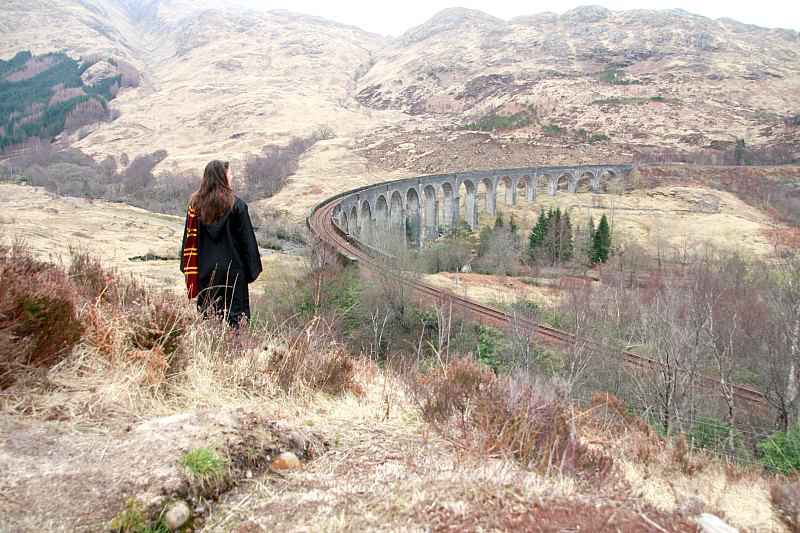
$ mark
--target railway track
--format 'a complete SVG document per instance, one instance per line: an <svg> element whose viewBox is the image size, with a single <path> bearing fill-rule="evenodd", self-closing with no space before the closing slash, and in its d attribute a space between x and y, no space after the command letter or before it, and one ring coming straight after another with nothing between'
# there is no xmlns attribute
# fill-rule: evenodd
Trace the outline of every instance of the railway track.
<svg viewBox="0 0 800 533"><path fill-rule="evenodd" d="M447 290L432 286L412 277L400 276L399 281L411 289L417 297L429 303L450 309L477 322L509 332L517 328L523 328L527 331L534 331L544 342L566 345L582 342L592 350L610 350L608 347L592 341L577 338L572 334L516 316L453 293ZM342 231L333 221L334 211L343 198L355 191L349 191L333 197L316 206L307 220L307 224L311 232L318 237L320 241L348 259L357 263L360 267L377 274L388 275L397 275L388 271L383 259L374 257L380 252L368 250L360 243ZM753 407L767 408L768 404L764 394L746 386L734 385L734 394L736 398ZM618 352L627 366L635 369L650 370L658 368L658 362L627 350L613 350ZM721 384L715 377L699 376L703 386L717 387Z"/></svg>

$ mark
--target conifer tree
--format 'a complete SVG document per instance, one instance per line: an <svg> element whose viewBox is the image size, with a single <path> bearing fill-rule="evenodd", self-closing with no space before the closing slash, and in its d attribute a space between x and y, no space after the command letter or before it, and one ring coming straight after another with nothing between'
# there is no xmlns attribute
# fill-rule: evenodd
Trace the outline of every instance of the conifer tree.
<svg viewBox="0 0 800 533"><path fill-rule="evenodd" d="M504 222L502 213L498 211L496 218L494 226L495 229L504 227Z"/></svg>
<svg viewBox="0 0 800 533"><path fill-rule="evenodd" d="M519 229L515 221L513 213L509 220L509 230L514 244L518 249L519 243Z"/></svg>
<svg viewBox="0 0 800 533"><path fill-rule="evenodd" d="M596 230L594 224L593 219L590 215L587 231L585 245L585 249L588 259L590 263L594 263L594 239Z"/></svg>
<svg viewBox="0 0 800 533"><path fill-rule="evenodd" d="M528 257L532 262L536 257L537 251L543 244L547 231L548 219L543 208L542 207L537 222L532 229L529 236L528 249Z"/></svg>
<svg viewBox="0 0 800 533"><path fill-rule="evenodd" d="M593 244L593 249L592 262L595 263L601 262L605 263L608 259L611 247L611 239L610 230L606 215L604 213L594 235Z"/></svg>
<svg viewBox="0 0 800 533"><path fill-rule="evenodd" d="M550 264L554 267L559 259L560 244L561 238L561 224L562 220L560 208L556 208L555 212L551 209L548 214L548 229L545 240L545 248L546 248Z"/></svg>
<svg viewBox="0 0 800 533"><path fill-rule="evenodd" d="M574 251L573 234L571 220L569 214L565 211L562 221L559 239L560 248L559 253L559 262L568 262L573 256Z"/></svg>

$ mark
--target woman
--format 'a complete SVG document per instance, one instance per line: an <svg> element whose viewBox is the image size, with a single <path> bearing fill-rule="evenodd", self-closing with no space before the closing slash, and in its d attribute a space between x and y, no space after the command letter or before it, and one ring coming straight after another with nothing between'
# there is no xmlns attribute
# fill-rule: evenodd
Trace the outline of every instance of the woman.
<svg viewBox="0 0 800 533"><path fill-rule="evenodd" d="M197 306L204 315L224 317L234 327L250 318L248 285L257 279L262 270L261 260L247 206L242 200L234 195L231 185L232 177L229 163L215 160L206 166L200 188L190 199L181 252L181 270L185 276L190 299L197 296Z"/></svg>

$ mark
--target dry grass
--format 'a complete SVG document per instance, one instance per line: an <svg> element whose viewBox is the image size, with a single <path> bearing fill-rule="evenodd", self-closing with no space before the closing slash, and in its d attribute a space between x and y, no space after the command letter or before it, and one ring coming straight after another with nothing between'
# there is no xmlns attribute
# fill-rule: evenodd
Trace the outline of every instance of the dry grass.
<svg viewBox="0 0 800 533"><path fill-rule="evenodd" d="M667 186L644 190L636 190L622 195L610 194L594 194L587 192L572 194L560 191L554 198L541 191L535 202L531 205L522 198L516 207L505 206L500 199L496 208L508 218L512 213L520 227L521 234L527 236L541 208L548 209L558 207L571 213L573 226L585 226L591 216L596 224L604 213L612 224L617 244L626 243L640 246L653 255L660 249L665 253L688 249L699 244L708 243L719 249L733 250L759 257L767 256L775 250L766 233L775 230L784 230L785 226L777 223L765 212L748 205L734 194L697 185L689 186ZM481 224L488 224L494 221L482 213ZM498 199L504 198L503 188L499 186Z"/></svg>
<svg viewBox="0 0 800 533"><path fill-rule="evenodd" d="M555 283L551 286L537 286L532 283L544 283L551 280L539 280L535 278L528 278L524 280L512 277L503 277L483 274L469 273L442 273L425 275L424 281L434 286L449 290L454 293L487 304L511 304L520 300L531 301L543 306L553 306L560 303L562 294L559 286Z"/></svg>
<svg viewBox="0 0 800 533"><path fill-rule="evenodd" d="M68 420L93 425L125 423L134 418L169 414L200 407L229 407L281 396L300 402L307 401L318 393L337 394L361 391L355 377L356 364L334 343L320 333L313 324L301 332L277 331L233 332L221 324L196 321L187 323L175 351L171 354L158 343L148 349L134 348L125 316L114 319L103 318L100 326L90 327L89 339L47 373L46 380L7 390L2 399L2 409L7 412L24 413L46 419ZM320 339L308 353L299 351L297 339L301 335ZM194 310L187 307L179 310L183 317L191 316ZM292 368L301 370L291 374Z"/></svg>
<svg viewBox="0 0 800 533"><path fill-rule="evenodd" d="M732 464L700 452L693 452L687 449L685 439L678 438L668 442L662 439L638 417L626 414L621 403L613 396L595 397L591 407L585 411L578 425L579 437L593 448L600 449L612 456L631 492L655 508L667 511L685 508L692 499L699 501L704 511L720 515L734 526L753 531L783 531L777 515L770 507L770 482L758 467Z"/></svg>
<svg viewBox="0 0 800 533"><path fill-rule="evenodd" d="M562 397L553 385L543 380L534 380L528 376L518 375L498 377L487 367L469 358L457 358L449 363L425 372L412 371L407 380L424 419L446 438L466 448L488 456L505 456L518 461L526 468L548 473L587 474L603 479L610 473L612 462L608 457L591 452L577 439L572 408Z"/></svg>
<svg viewBox="0 0 800 533"><path fill-rule="evenodd" d="M520 525L554 513L567 525L572 519L570 508L587 513L597 505L608 505L606 517L612 521L616 508L635 509L631 521L641 513L667 521L685 494L701 493L710 509L719 509L736 525L751 527L780 526L770 511L763 480L750 472L733 479L716 461L698 473L684 474L673 450L661 450L656 438L616 405L614 422L597 423L594 416L572 408L542 384L500 378L471 362L461 361L419 376L409 392L409 379L381 369L367 359L351 359L324 321L317 319L296 330L271 324L237 332L218 322L199 320L191 304L171 301L168 293L148 293L148 301L110 302L86 297L78 315L86 327L80 344L40 380L27 380L6 390L0 398L2 412L39 420L57 420L72 426L93 427L107 435L137 419L178 413L197 408L250 408L310 429L327 438L332 450L288 475L265 474L245 481L223 497L206 521L206 531L227 531L246 522L272 530L298 530L351 531L379 528L410 529L444 529L448 523L504 529L512 526L501 520L503 509L512 508ZM148 344L138 338L133 312L150 324L154 314L169 321L149 331ZM612 463L605 458L612 457L624 479L609 474ZM635 448L644 442L650 447L636 460ZM166 344L174 345L173 359L167 358Z"/></svg>
<svg viewBox="0 0 800 533"><path fill-rule="evenodd" d="M774 511L779 518L791 533L795 533L800 532L800 482L795 481L790 483L774 483L770 489L770 500Z"/></svg>
<svg viewBox="0 0 800 533"><path fill-rule="evenodd" d="M16 269L37 267L49 277L59 276L61 291L69 291L73 320L79 329L68 347L56 333L73 334L62 322L47 321L34 331L21 327L31 324L14 314L3 314L12 322L3 326L1 342L11 342L18 348L25 345L37 358L15 361L14 374L31 377L15 386L10 378L2 397L2 410L46 418L98 424L157 414L169 414L193 407L229 406L280 394L297 399L323 392L328 394L361 393L355 378L356 366L335 338L332 327L319 318L302 327L260 325L237 331L218 321L203 321L192 304L167 292L144 289L103 270L97 262L79 254L69 268L70 279L61 267L36 262L24 249L12 257ZM45 374L31 373L33 367L45 367ZM120 297L135 292L136 298ZM0 280L11 281L4 273Z"/></svg>
<svg viewBox="0 0 800 533"><path fill-rule="evenodd" d="M522 469L516 461L470 453L432 431L405 390L404 383L390 373L382 372L370 363L360 363L357 373L364 388L364 395L326 396L308 404L286 404L285 415L328 437L333 447L329 452L290 476L255 479L223 497L221 505L213 510L204 531L231 531L246 524L254 530L315 531L421 530L431 520L426 511L439 504L454 509L479 510L481 497L512 497L530 501L545 498L575 496L577 484L570 478L557 475L548 477Z"/></svg>

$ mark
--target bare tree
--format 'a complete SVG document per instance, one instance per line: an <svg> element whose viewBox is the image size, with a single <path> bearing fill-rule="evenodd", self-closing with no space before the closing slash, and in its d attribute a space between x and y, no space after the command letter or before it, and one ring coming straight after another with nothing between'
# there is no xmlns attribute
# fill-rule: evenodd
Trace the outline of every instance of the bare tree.
<svg viewBox="0 0 800 533"><path fill-rule="evenodd" d="M666 432L671 432L673 422L685 419L685 413L693 411L693 398L690 393L694 388L697 374L705 348L702 337L698 330L704 326L704 321L697 325L686 308L686 293L675 287L668 287L657 292L651 302L644 306L638 326L640 343L648 348L646 355L653 361L652 366L643 368L635 373L635 382L640 400L646 410L650 410Z"/></svg>
<svg viewBox="0 0 800 533"><path fill-rule="evenodd" d="M771 386L769 391L772 402L782 407L780 424L785 427L800 420L800 255L797 254L774 265L775 275L766 292L775 328L774 348L771 352L779 357L771 363ZM781 363L785 364L785 377L781 380L780 369ZM784 392L780 390L779 384L784 384ZM784 360L781 362L781 353L785 353Z"/></svg>
<svg viewBox="0 0 800 533"><path fill-rule="evenodd" d="M562 314L568 316L574 338L565 351L561 373L570 391L574 389L586 379L588 371L596 353L589 338L596 337L595 330L598 325L597 307L595 303L595 295L591 285L581 280L571 282L567 285L561 308Z"/></svg>

